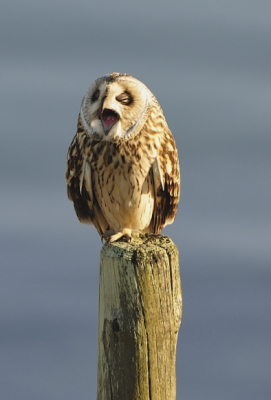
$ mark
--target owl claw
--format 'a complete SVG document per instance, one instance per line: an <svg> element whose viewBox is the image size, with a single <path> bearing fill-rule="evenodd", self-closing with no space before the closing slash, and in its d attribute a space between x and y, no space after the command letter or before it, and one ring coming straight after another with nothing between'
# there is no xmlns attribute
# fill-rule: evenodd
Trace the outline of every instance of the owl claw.
<svg viewBox="0 0 271 400"><path fill-rule="evenodd" d="M106 243L106 244L110 245L112 243L122 238L125 238L128 243L131 243L132 241L131 230L126 228L124 228L120 231L117 231L119 232L109 230L104 232L101 237L102 242L104 239Z"/></svg>

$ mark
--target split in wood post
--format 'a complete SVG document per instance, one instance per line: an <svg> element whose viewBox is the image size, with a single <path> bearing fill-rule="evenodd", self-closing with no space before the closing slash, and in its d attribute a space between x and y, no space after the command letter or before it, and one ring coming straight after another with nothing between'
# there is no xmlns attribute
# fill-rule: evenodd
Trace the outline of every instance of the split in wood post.
<svg viewBox="0 0 271 400"><path fill-rule="evenodd" d="M178 250L174 243L167 236L150 234L133 235L132 244L121 241L109 245L104 245L101 252L99 306L98 347L98 400L176 400L176 352L177 338L181 320L182 308L182 299L178 257Z"/></svg>

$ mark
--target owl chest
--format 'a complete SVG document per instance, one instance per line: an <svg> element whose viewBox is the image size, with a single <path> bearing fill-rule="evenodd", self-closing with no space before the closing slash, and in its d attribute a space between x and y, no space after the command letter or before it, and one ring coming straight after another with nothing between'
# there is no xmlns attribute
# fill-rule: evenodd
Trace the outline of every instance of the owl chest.
<svg viewBox="0 0 271 400"><path fill-rule="evenodd" d="M129 146L118 147L113 143L101 142L92 147L92 156L90 161L94 175L94 183L95 189L99 198L105 194L111 199L113 199L122 203L126 203L127 198L136 202L137 195L141 193L142 187L151 167L152 161L147 155L143 153L139 146L135 144L129 144Z"/></svg>
<svg viewBox="0 0 271 400"><path fill-rule="evenodd" d="M144 176L137 166L132 163L128 165L116 163L108 165L104 165L93 172L93 181L95 193L98 200L102 207L108 206L110 209L113 205L118 211L122 208L126 210L137 206L141 194L145 179Z"/></svg>
<svg viewBox="0 0 271 400"><path fill-rule="evenodd" d="M100 157L99 161L92 164L93 178L93 186L96 198L111 228L117 229L121 226L129 226L134 229L143 229L147 225L152 214L153 206L153 192L152 175L150 174L151 160L146 159L142 159L140 164L136 160L121 153L113 155L107 153L104 157Z"/></svg>

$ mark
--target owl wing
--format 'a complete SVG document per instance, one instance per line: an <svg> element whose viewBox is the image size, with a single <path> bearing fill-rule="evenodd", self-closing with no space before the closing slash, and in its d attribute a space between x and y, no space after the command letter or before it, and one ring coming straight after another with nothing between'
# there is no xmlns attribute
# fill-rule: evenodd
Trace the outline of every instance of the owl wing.
<svg viewBox="0 0 271 400"><path fill-rule="evenodd" d="M92 175L91 166L84 157L80 149L78 137L78 132L74 138L68 150L66 177L68 198L73 202L75 211L80 222L84 223L93 224L101 236L108 227L108 225L97 202L93 189L92 182Z"/></svg>
<svg viewBox="0 0 271 400"><path fill-rule="evenodd" d="M167 128L163 136L159 152L152 166L151 172L153 176L154 190L154 209L151 224L152 231L155 233L160 233L164 226L170 224L174 221L177 211L180 194L181 181L180 174L178 154L176 144L171 131Z"/></svg>

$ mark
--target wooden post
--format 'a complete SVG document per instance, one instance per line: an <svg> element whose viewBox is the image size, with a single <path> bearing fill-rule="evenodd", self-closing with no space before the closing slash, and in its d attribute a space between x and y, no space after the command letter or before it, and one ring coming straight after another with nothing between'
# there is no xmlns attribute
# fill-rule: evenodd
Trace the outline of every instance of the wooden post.
<svg viewBox="0 0 271 400"><path fill-rule="evenodd" d="M167 236L147 234L134 235L131 244L120 241L109 246L105 244L101 251L99 307L98 346L98 400L176 400L176 348L178 332L180 326L182 310L182 299L178 257L178 250L174 243Z"/></svg>

